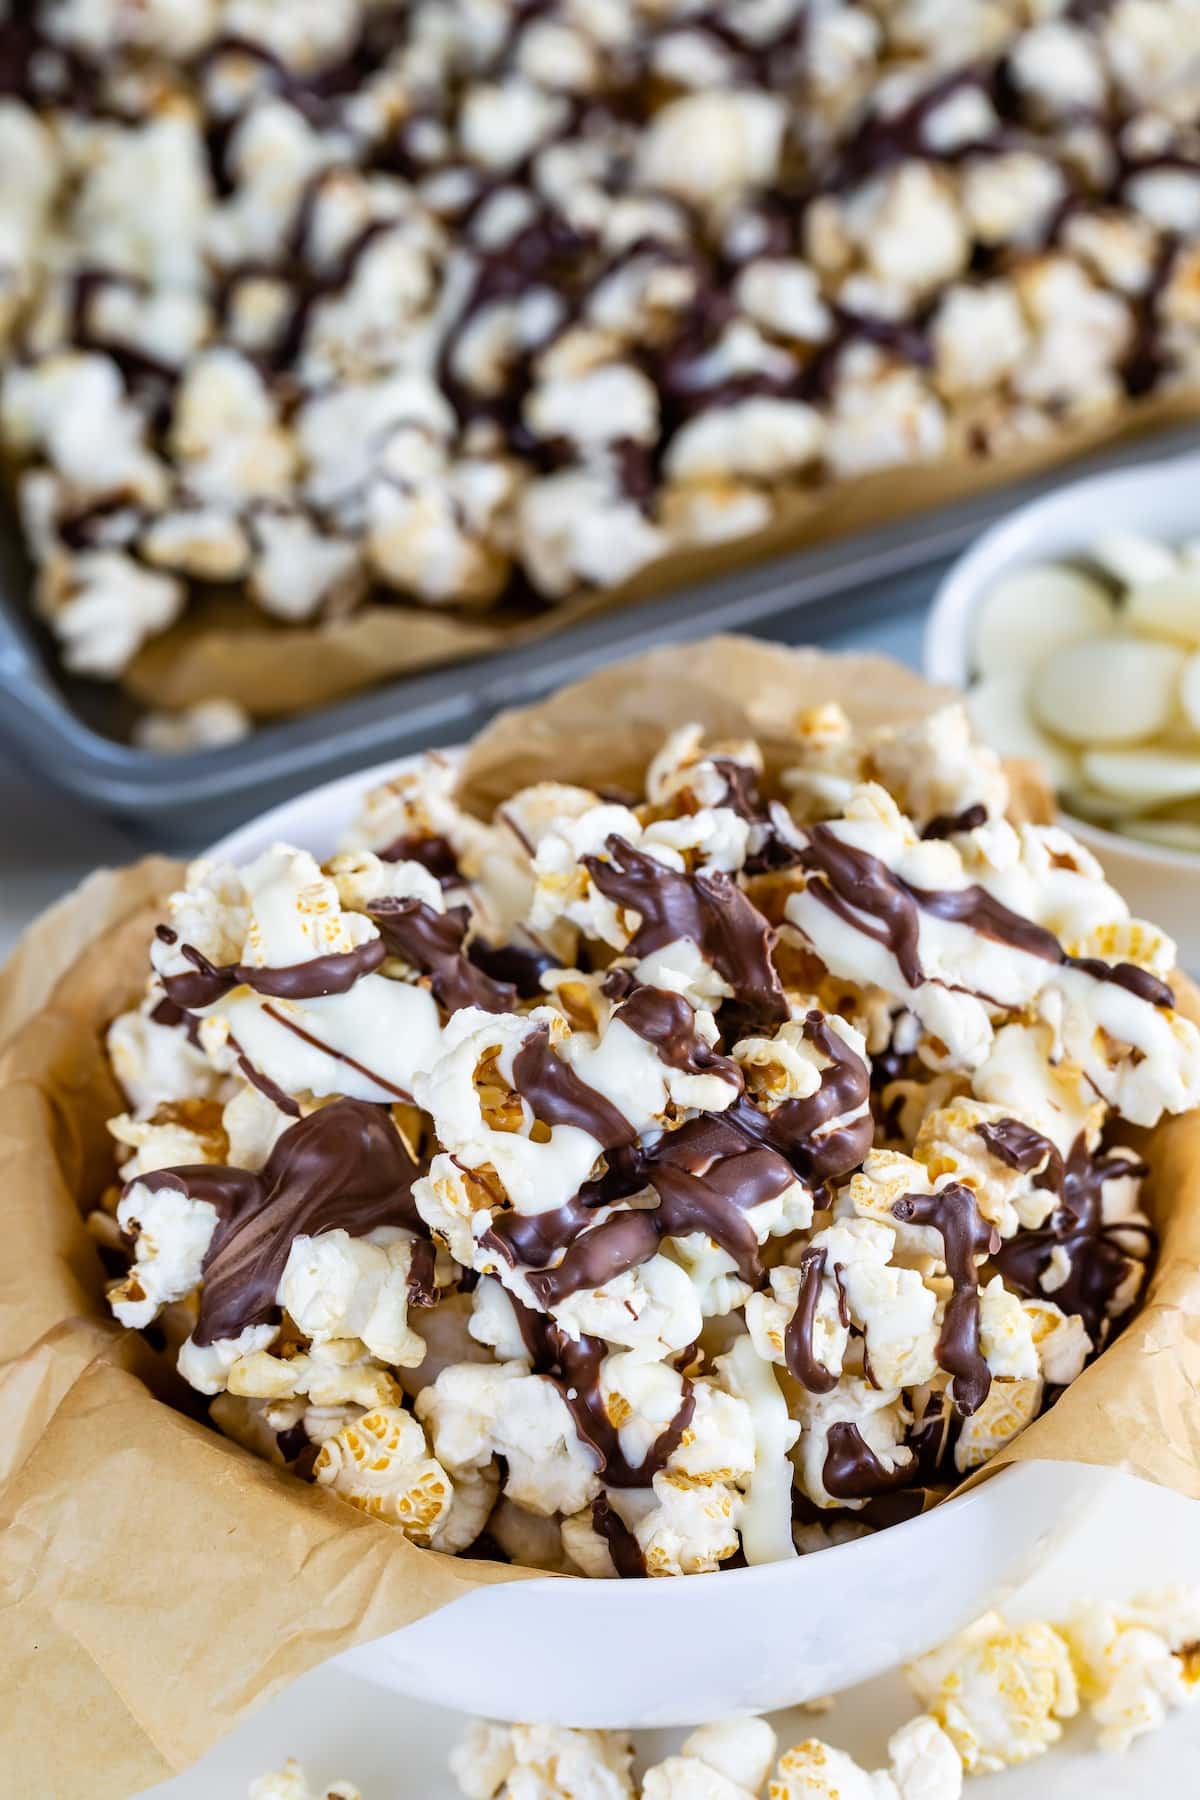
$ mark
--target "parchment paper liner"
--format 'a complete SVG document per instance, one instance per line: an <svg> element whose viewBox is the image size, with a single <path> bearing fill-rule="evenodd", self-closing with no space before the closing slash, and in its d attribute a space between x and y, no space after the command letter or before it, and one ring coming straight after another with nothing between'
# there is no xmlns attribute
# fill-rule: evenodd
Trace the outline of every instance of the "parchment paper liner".
<svg viewBox="0 0 1200 1800"><path fill-rule="evenodd" d="M686 608L686 590L716 575L962 499L1051 468L1075 456L1196 418L1200 410L1200 389L1192 388L1148 399L1087 423L1057 430L1018 453L986 461L965 453L911 468L894 468L785 493L767 529L744 539L679 551L657 561L619 589L576 595L533 615L504 608L489 612L462 612L404 603L371 603L343 621L316 626L285 626L272 622L251 601L237 600L194 607L175 628L150 643L125 672L124 686L142 705L175 708L219 694L235 698L260 720L324 705L392 677L540 641L577 620L651 597L677 592Z"/></svg>
<svg viewBox="0 0 1200 1800"><path fill-rule="evenodd" d="M16 1799L117 1800L184 1767L256 1705L326 1657L404 1625L478 1584L526 1578L522 1571L418 1551L394 1530L255 1458L163 1400L172 1381L138 1335L117 1329L103 1302L101 1270L78 1210L113 1173L103 1122L119 1105L101 1053L102 1025L140 991L156 905L178 877L178 866L157 859L92 879L28 933L0 981L0 1156L5 1233L0 1275L0 1785ZM726 637L605 671L539 707L498 720L478 741L464 772L471 799L480 805L535 776L632 778L667 727L697 716L719 732L753 731L778 762L797 706L836 697L862 722L914 714L941 695L882 657L829 658ZM1196 1498L1200 1487L1200 1118L1164 1126L1149 1143L1163 1252L1146 1306L1109 1351L992 1468L1032 1457L1122 1468ZM1184 985L1184 1006L1200 1018L1200 996Z"/></svg>

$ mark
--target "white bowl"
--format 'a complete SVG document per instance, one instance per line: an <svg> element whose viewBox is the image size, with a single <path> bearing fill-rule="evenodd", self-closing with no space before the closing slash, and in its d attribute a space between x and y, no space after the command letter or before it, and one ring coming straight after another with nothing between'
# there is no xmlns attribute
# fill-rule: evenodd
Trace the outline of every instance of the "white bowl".
<svg viewBox="0 0 1200 1800"><path fill-rule="evenodd" d="M1130 529L1172 542L1200 533L1200 452L1183 456L1072 482L1021 508L986 532L953 566L936 592L925 629L923 659L925 672L932 681L966 688L973 674L973 626L977 607L1003 573L1030 563L1083 556L1104 534ZM1136 916L1152 919L1176 940L1184 967L1200 968L1200 855L1145 844L1064 812L1063 822L1096 855Z"/></svg>
<svg viewBox="0 0 1200 1800"><path fill-rule="evenodd" d="M923 1516L865 1539L782 1564L646 1582L540 1578L471 1589L440 1611L338 1658L346 1670L406 1695L503 1719L624 1728L692 1725L742 1712L765 1712L851 1686L934 1646L1005 1597L1041 1563L1106 1485L1104 1473L1066 1464L1020 1465ZM331 854L366 788L412 764L404 758L325 785L273 809L224 838L210 854L241 862L281 839L325 857Z"/></svg>

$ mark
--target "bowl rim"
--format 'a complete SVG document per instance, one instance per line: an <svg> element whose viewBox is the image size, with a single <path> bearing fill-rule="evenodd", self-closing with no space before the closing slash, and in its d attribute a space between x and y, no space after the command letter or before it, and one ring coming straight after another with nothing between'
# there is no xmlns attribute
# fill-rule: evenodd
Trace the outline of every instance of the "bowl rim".
<svg viewBox="0 0 1200 1800"><path fill-rule="evenodd" d="M296 794L245 821L199 854L212 861L242 855L237 842L245 836L270 834L277 822L307 801L319 798L334 804L343 797L386 780L417 765L427 753L411 752L338 776ZM965 1492L952 1492L948 1497L909 1519L871 1533L869 1539L854 1539L807 1554L824 1556L846 1552L883 1535L892 1543L896 1533L911 1537L914 1529L952 1506L959 1513L982 1494L1026 1465L1006 1464ZM740 1578L744 1589L753 1581L780 1580L782 1572L806 1563L809 1555L799 1554L792 1558L728 1570L720 1568L673 1580L661 1580L648 1584L654 1588L673 1592L686 1586L689 1593L696 1592L696 1583ZM584 1575L568 1576L542 1582L545 1589L560 1587L564 1581L576 1586L624 1590L642 1585L629 1582L599 1582ZM437 748L436 754L458 764L467 752L463 744ZM538 1572L533 1571L523 1586L539 1579Z"/></svg>

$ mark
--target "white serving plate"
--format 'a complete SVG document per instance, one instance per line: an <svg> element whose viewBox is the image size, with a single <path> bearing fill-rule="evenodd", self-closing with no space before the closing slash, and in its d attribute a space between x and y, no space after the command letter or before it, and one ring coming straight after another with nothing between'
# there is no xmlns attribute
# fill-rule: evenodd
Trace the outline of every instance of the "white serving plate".
<svg viewBox="0 0 1200 1800"><path fill-rule="evenodd" d="M467 1590L443 1610L338 1658L340 1667L406 1696L504 1719L629 1728L692 1725L736 1713L770 1711L855 1685L941 1642L1031 1576L1104 1488L1105 1477L1072 1464L1021 1465L923 1516L865 1539L789 1562L678 1579L629 1582L544 1577ZM337 780L275 808L220 841L211 854L240 863L281 839L325 857L332 853L366 788L413 765L410 757Z"/></svg>
<svg viewBox="0 0 1200 1800"><path fill-rule="evenodd" d="M1129 530L1175 542L1200 533L1200 452L1141 467L1105 474L1070 483L1021 508L989 530L952 567L935 594L926 625L923 658L925 674L933 681L966 688L973 674L973 624L977 607L1003 573L1030 563L1081 556L1106 533ZM1095 855L1136 916L1148 918L1168 932L1179 946L1180 962L1192 971L1200 967L1200 855L1147 844L1064 813L1064 823Z"/></svg>

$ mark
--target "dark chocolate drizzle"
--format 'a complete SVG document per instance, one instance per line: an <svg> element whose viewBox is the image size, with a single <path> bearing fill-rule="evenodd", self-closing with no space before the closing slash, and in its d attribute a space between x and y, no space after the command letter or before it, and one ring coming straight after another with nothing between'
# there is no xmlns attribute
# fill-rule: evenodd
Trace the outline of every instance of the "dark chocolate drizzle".
<svg viewBox="0 0 1200 1800"><path fill-rule="evenodd" d="M408 1304L417 1308L430 1309L438 1304L439 1292L436 1277L436 1250L431 1240L421 1237L412 1242L410 1265L407 1278Z"/></svg>
<svg viewBox="0 0 1200 1800"><path fill-rule="evenodd" d="M387 953L397 956L429 978L434 997L448 1013L472 1006L494 1014L514 1011L518 999L515 988L494 980L469 959L463 948L471 919L467 907L454 907L440 913L419 898L381 899L368 906L368 914L378 929Z"/></svg>
<svg viewBox="0 0 1200 1800"><path fill-rule="evenodd" d="M1025 1161L1011 1166L1031 1169L1044 1158L1046 1164L1035 1180L1058 1196L1058 1203L1042 1228L1019 1230L992 1254L991 1263L1011 1289L1024 1297L1048 1297L1066 1313L1080 1316L1095 1348L1099 1348L1108 1336L1113 1300L1136 1264L1152 1264L1157 1248L1157 1235L1149 1225L1117 1221L1106 1225L1103 1216L1103 1185L1108 1179L1145 1176L1147 1165L1129 1158L1090 1152L1081 1133L1065 1160L1051 1142L1016 1121L1001 1121L1002 1127L1015 1126L1016 1132L1005 1132L1002 1142ZM1063 1249L1070 1263L1066 1281L1046 1295L1042 1283L1056 1249ZM1145 1254L1135 1254L1129 1240L1140 1240Z"/></svg>
<svg viewBox="0 0 1200 1800"><path fill-rule="evenodd" d="M477 935L470 940L466 953L471 962L498 983L512 986L521 1000L545 998L540 976L560 966L556 958L535 944L509 943L496 946Z"/></svg>
<svg viewBox="0 0 1200 1800"><path fill-rule="evenodd" d="M988 818L987 808L981 803L977 803L956 814L939 814L930 819L920 834L923 840L940 840L976 829L986 823Z"/></svg>
<svg viewBox="0 0 1200 1800"><path fill-rule="evenodd" d="M938 1364L952 1376L951 1394L958 1411L966 1417L980 1410L991 1387L991 1373L980 1347L980 1317L977 1257L982 1254L994 1255L1001 1245L998 1231L981 1216L973 1189L953 1182L933 1195L910 1194L893 1203L892 1214L901 1222L934 1228L943 1239L943 1259L954 1289L947 1304L937 1348Z"/></svg>
<svg viewBox="0 0 1200 1800"><path fill-rule="evenodd" d="M418 863L437 879L443 887L459 885L461 878L455 851L447 839L439 834L399 836L377 853L381 860L390 862L411 861Z"/></svg>
<svg viewBox="0 0 1200 1800"><path fill-rule="evenodd" d="M298 964L272 967L246 964L215 965L192 945L184 944L180 952L193 966L193 970L161 977L167 997L184 1010L196 1012L214 1004L239 985L245 985L264 997L301 1001L348 992L362 976L377 971L387 954L382 938L371 938L347 952L319 955Z"/></svg>
<svg viewBox="0 0 1200 1800"><path fill-rule="evenodd" d="M229 1045L246 1080L268 1099L275 1107L286 1115L298 1119L301 1115L301 1109L297 1101L254 1064L248 1058L235 1038L230 1034ZM182 1015L190 1019L192 1015Z"/></svg>
<svg viewBox="0 0 1200 1800"><path fill-rule="evenodd" d="M617 1576L623 1579L645 1579L648 1572L642 1552L636 1538L612 1506L606 1494L602 1493L593 1500L591 1512L593 1528L606 1542Z"/></svg>
<svg viewBox="0 0 1200 1800"><path fill-rule="evenodd" d="M671 1067L692 1075L716 1074L740 1093L745 1086L741 1068L730 1058L723 1056L698 1035L694 1011L684 995L637 981L629 970L613 969L602 984L605 995L619 1003L614 1017L655 1049L660 1059Z"/></svg>
<svg viewBox="0 0 1200 1800"><path fill-rule="evenodd" d="M823 1486L833 1498L843 1500L867 1500L904 1488L912 1483L914 1471L908 1462L889 1471L868 1444L855 1423L840 1420L828 1426L827 1450L822 1472Z"/></svg>
<svg viewBox="0 0 1200 1800"><path fill-rule="evenodd" d="M513 1085L530 1106L536 1119L551 1127L563 1125L581 1129L597 1140L604 1150L636 1145L638 1135L632 1125L607 1098L590 1086L551 1047L548 1025L542 1025L530 1034L512 1059Z"/></svg>
<svg viewBox="0 0 1200 1800"><path fill-rule="evenodd" d="M786 1330L784 1344L786 1366L791 1374L809 1391L816 1394L830 1393L837 1385L839 1377L825 1366L815 1354L813 1338L816 1315L827 1257L824 1249L808 1249L799 1262L801 1278L795 1310Z"/></svg>
<svg viewBox="0 0 1200 1800"><path fill-rule="evenodd" d="M736 1000L750 1007L766 1021L780 1022L787 1017L787 1003L770 955L776 933L740 888L725 873L687 875L668 868L614 833L605 841L609 860L587 855L582 860L598 890L616 904L639 915L639 924L628 945L627 954L638 959L683 938L694 943L733 990Z"/></svg>
<svg viewBox="0 0 1200 1800"><path fill-rule="evenodd" d="M911 885L879 859L839 838L827 825L811 826L808 845L799 861L810 877L808 891L848 924L886 946L895 957L907 986L917 988L926 980L919 955L920 913L962 924L981 935L1048 962L1080 970L1096 980L1116 984L1156 1007L1173 1007L1174 995L1166 984L1146 970L1126 962L1110 964L1094 958L1069 957L1052 932L1008 908L976 884L956 890L923 890Z"/></svg>
<svg viewBox="0 0 1200 1800"><path fill-rule="evenodd" d="M1043 1168L1061 1168L1061 1159L1051 1141L1023 1122L1014 1118L1005 1118L995 1122L986 1122L977 1128L977 1134L993 1155L1017 1172L1028 1174Z"/></svg>
<svg viewBox="0 0 1200 1800"><path fill-rule="evenodd" d="M618 1429L608 1416L600 1386L600 1372L609 1349L603 1340L585 1335L574 1341L548 1317L525 1307L510 1294L519 1327L535 1372L553 1381L571 1415L579 1439L596 1457L598 1473L608 1487L637 1488L648 1486L680 1444L694 1414L696 1401L692 1382L684 1377L680 1408L650 1448L642 1464L630 1465L621 1450Z"/></svg>
<svg viewBox="0 0 1200 1800"><path fill-rule="evenodd" d="M837 1180L859 1166L873 1142L874 1123L870 1107L870 1069L819 1011L813 1009L806 1016L802 1034L827 1061L817 1092L805 1098L792 1098L769 1110L753 1108L745 1100L734 1104L729 1116L750 1133L759 1136L785 1157L803 1178L816 1186ZM861 1110L861 1116L838 1128L829 1130L832 1121Z"/></svg>
<svg viewBox="0 0 1200 1800"><path fill-rule="evenodd" d="M705 1233L731 1257L741 1278L757 1289L765 1278L754 1228L744 1214L785 1191L798 1179L791 1165L727 1114L703 1114L666 1133L649 1149L635 1143L614 1148L607 1171L562 1207L539 1215L503 1214L495 1218L480 1243L503 1257L509 1267L535 1271L526 1277L541 1307L550 1308L577 1292L596 1287L651 1259L663 1237ZM620 1210L599 1224L592 1223L597 1211L648 1189L653 1189L658 1205ZM542 1267L563 1250L565 1254L555 1267Z"/></svg>
<svg viewBox="0 0 1200 1800"><path fill-rule="evenodd" d="M154 1171L137 1179L151 1191L172 1188L214 1207L219 1219L204 1262L199 1314L192 1336L199 1346L237 1337L245 1328L277 1319L276 1293L294 1238L341 1228L357 1237L383 1226L401 1226L422 1236L427 1233L410 1194L419 1170L383 1107L341 1097L307 1116L283 1132L261 1172L226 1166L201 1165Z"/></svg>

